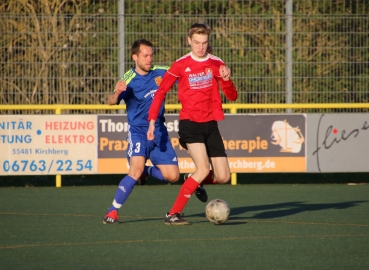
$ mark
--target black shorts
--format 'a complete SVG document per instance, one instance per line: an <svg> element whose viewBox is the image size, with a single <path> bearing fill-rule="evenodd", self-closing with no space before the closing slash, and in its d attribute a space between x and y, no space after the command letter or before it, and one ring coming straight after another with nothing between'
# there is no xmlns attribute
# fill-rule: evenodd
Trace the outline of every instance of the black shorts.
<svg viewBox="0 0 369 270"><path fill-rule="evenodd" d="M204 143L206 147L207 153L209 157L227 157L224 146L222 138L219 131L217 122L213 121L201 123L193 122L189 120L180 120L179 125L179 140L180 144L183 148L187 149L187 143Z"/></svg>

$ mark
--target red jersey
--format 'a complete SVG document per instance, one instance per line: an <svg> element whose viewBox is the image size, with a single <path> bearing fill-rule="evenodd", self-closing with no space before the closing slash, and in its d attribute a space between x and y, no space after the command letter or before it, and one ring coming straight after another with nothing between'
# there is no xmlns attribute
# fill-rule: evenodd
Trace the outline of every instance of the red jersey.
<svg viewBox="0 0 369 270"><path fill-rule="evenodd" d="M221 77L219 71L220 66L225 66L224 62L219 58L209 53L205 59L197 59L193 58L191 53L189 53L175 61L166 73L155 95L148 113L148 121L152 120L156 120L162 103L164 101L166 93L170 90L174 83L178 80L178 98L182 106L179 116L180 120L190 120L196 122L206 122L214 120L218 121L224 119L221 99L219 91L218 82L220 82L221 87L227 99L234 101L237 97L237 92L232 80L224 81Z"/></svg>

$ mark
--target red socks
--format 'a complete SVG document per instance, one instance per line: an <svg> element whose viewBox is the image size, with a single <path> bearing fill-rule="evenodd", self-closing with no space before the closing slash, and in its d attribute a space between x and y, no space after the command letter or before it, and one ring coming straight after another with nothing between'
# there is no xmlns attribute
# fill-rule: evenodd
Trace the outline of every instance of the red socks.
<svg viewBox="0 0 369 270"><path fill-rule="evenodd" d="M170 215L174 213L181 213L191 196L195 191L199 185L190 175L183 184L175 201L169 213ZM210 171L206 178L202 181L201 185L212 184L217 184L217 182L214 182L213 176L213 172L211 169Z"/></svg>
<svg viewBox="0 0 369 270"><path fill-rule="evenodd" d="M197 188L199 186L198 182L197 182L190 176L183 184L175 201L169 213L171 215L174 213L181 213L191 196Z"/></svg>
<svg viewBox="0 0 369 270"><path fill-rule="evenodd" d="M213 184L217 184L217 182L214 182L213 176L213 172L211 169L209 173L206 177L201 183L201 185Z"/></svg>

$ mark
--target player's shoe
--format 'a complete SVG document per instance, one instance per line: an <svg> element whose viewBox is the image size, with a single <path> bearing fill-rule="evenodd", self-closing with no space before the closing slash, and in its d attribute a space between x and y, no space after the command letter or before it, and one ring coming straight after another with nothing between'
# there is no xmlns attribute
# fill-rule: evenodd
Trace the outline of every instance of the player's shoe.
<svg viewBox="0 0 369 270"><path fill-rule="evenodd" d="M165 222L166 225L189 225L190 223L183 218L183 214L179 213L175 213L171 215L170 216L168 212L166 215Z"/></svg>
<svg viewBox="0 0 369 270"><path fill-rule="evenodd" d="M103 224L119 224L118 212L115 210L113 210L111 211L105 215L104 219L103 220Z"/></svg>
<svg viewBox="0 0 369 270"><path fill-rule="evenodd" d="M196 197L202 202L207 202L208 198L207 192L206 192L205 188L201 185L199 185L197 189L196 189L194 193L195 193ZM192 175L189 173L184 175L184 180L185 180Z"/></svg>
<svg viewBox="0 0 369 270"><path fill-rule="evenodd" d="M149 175L143 173L142 174L138 180L138 184L141 185L146 185L147 176Z"/></svg>

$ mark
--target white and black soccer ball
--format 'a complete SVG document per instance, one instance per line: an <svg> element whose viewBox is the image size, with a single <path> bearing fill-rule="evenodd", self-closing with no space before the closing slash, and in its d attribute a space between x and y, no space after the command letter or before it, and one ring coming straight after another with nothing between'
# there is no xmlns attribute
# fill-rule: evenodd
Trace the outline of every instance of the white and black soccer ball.
<svg viewBox="0 0 369 270"><path fill-rule="evenodd" d="M229 219L230 213L230 208L228 204L228 203L221 199L213 199L206 205L205 210L205 214L208 220L213 223L216 224L220 224L224 223Z"/></svg>

